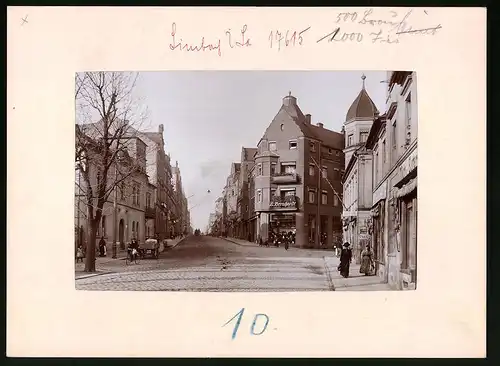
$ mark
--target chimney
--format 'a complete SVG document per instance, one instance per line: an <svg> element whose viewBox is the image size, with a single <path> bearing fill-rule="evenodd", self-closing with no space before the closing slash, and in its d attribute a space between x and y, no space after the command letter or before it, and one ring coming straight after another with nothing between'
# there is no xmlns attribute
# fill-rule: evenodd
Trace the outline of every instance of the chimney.
<svg viewBox="0 0 500 366"><path fill-rule="evenodd" d="M311 114L306 114L305 116L306 122L307 124L311 124Z"/></svg>
<svg viewBox="0 0 500 366"><path fill-rule="evenodd" d="M164 130L164 125L162 124L160 124L158 128L158 132L162 134L163 134Z"/></svg>
<svg viewBox="0 0 500 366"><path fill-rule="evenodd" d="M321 128L323 128L324 124L323 126L323 123L317 123L317 126Z"/></svg>

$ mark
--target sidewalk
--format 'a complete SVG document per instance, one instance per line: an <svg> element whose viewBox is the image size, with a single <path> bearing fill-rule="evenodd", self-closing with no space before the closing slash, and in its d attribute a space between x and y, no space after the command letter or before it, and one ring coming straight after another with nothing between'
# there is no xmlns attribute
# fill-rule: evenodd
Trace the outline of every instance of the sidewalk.
<svg viewBox="0 0 500 366"><path fill-rule="evenodd" d="M388 284L384 283L380 277L376 276L366 276L363 274L359 273L360 265L358 264L351 264L348 278L343 278L338 271L337 268L340 262L340 258L333 256L325 256L324 259L326 268L329 273L330 278L335 291L390 291L391 289Z"/></svg>
<svg viewBox="0 0 500 366"><path fill-rule="evenodd" d="M126 259L127 255L127 249L123 250L117 249L117 258L112 258L112 251L107 250L107 257L102 257L96 256L96 272L92 272L90 273L84 272L85 264L85 257L83 263L81 262L75 263L75 278L77 279L96 276L112 272L105 266L108 264ZM167 241L167 245L164 247L162 252L165 252L174 248L182 242L186 237L181 237L183 238L169 239Z"/></svg>
<svg viewBox="0 0 500 366"><path fill-rule="evenodd" d="M238 245L258 247L259 245L256 243L240 239L228 237L218 237L221 239L232 242ZM293 251L294 250L304 251L307 250L317 252L325 252L332 253L333 256L333 250L321 248L301 248L290 245L289 250ZM270 247L275 247L271 243ZM280 247L284 247L283 243Z"/></svg>
<svg viewBox="0 0 500 366"><path fill-rule="evenodd" d="M251 242L245 240L228 237L218 237L221 239L237 244L237 245L248 246L258 247L259 246L257 243Z"/></svg>

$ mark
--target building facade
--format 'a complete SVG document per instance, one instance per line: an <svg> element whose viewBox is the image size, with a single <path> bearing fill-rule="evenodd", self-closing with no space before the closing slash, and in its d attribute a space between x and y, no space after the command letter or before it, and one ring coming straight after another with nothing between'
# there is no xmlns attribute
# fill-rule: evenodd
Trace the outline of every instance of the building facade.
<svg viewBox="0 0 500 366"><path fill-rule="evenodd" d="M223 204L222 223L229 235L252 241L261 239L265 242L275 234L282 232L291 232L295 234L295 247L331 247L341 240L342 187L341 178L344 171L344 134L326 129L322 123L311 124L311 115L304 115L297 104L296 98L290 94L283 99L281 107L258 143L256 149L243 148L241 163L234 163L223 194ZM230 229L235 220L237 230Z"/></svg>
<svg viewBox="0 0 500 366"><path fill-rule="evenodd" d="M393 287L399 289L412 289L416 288L417 270L417 136L418 131L417 82L415 72L396 71L389 74L389 84L386 114L376 119L365 146L373 151L373 179L372 222L370 227L373 248L377 259L376 272Z"/></svg>
<svg viewBox="0 0 500 366"><path fill-rule="evenodd" d="M344 208L342 215L343 241L351 243L355 262L360 263L361 252L371 240L368 228L371 216L370 212L372 205L372 152L366 149L365 145L375 117L379 115L379 111L365 89L365 78L363 74L361 91L355 99L347 112L344 125L345 141L346 170L343 179L343 186Z"/></svg>
<svg viewBox="0 0 500 366"><path fill-rule="evenodd" d="M250 220L251 216L250 205L250 185L251 171L255 163L254 158L257 152L257 148L248 148L242 147L241 158L238 189L237 207L238 221L238 226L237 230L239 238L250 241L255 241Z"/></svg>
<svg viewBox="0 0 500 366"><path fill-rule="evenodd" d="M146 194L150 188L146 171L146 145L142 139L136 136L126 137L126 150L120 151L119 155L109 168L106 179L106 185L110 193L102 208L102 216L96 230L96 240L103 238L109 251L111 246L114 241L123 250L133 238L143 242L146 235L146 204L145 200ZM87 219L86 193L88 184L82 177L81 173L77 168L75 180L75 214L76 236L75 245L87 246L86 237L91 227ZM102 178L100 168L90 166L89 182L94 191ZM94 197L94 207L97 207L97 197ZM90 159L91 164L95 159Z"/></svg>

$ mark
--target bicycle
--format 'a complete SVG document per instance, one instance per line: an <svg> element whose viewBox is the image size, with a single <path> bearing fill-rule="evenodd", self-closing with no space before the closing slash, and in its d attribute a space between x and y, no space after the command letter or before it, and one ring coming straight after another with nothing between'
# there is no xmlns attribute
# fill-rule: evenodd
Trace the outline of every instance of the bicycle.
<svg viewBox="0 0 500 366"><path fill-rule="evenodd" d="M140 260L140 256L141 258L139 251L138 251L134 249L132 250L128 250L127 256L126 259L126 265L128 265L133 262L136 264L139 264ZM135 254L134 252L135 250Z"/></svg>

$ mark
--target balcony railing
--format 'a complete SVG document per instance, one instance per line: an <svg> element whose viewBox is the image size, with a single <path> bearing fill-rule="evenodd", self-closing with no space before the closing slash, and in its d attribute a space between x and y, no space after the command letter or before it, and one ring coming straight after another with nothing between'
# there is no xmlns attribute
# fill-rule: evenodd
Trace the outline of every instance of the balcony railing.
<svg viewBox="0 0 500 366"><path fill-rule="evenodd" d="M293 195L288 195L283 197L279 196L276 196L272 197L269 206L270 210L274 211L289 210L296 210L297 208L297 196Z"/></svg>
<svg viewBox="0 0 500 366"><path fill-rule="evenodd" d="M155 209L152 207L146 207L145 212L145 217L146 219L151 218L155 218L156 214Z"/></svg>
<svg viewBox="0 0 500 366"><path fill-rule="evenodd" d="M271 182L275 184L277 184L298 183L298 177L297 173L292 173L285 172L281 173L274 173L271 177Z"/></svg>

